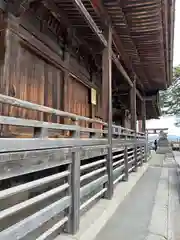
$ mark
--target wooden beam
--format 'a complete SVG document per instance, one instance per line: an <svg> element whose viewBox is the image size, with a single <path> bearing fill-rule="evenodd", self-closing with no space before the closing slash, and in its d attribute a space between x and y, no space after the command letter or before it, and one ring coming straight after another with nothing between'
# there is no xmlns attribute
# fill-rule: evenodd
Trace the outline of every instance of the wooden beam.
<svg viewBox="0 0 180 240"><path fill-rule="evenodd" d="M131 119L131 127L135 132L136 130L137 114L136 109L136 79L134 79L133 86L130 91L130 103Z"/></svg>
<svg viewBox="0 0 180 240"><path fill-rule="evenodd" d="M114 52L112 55L112 57L114 62L119 71L121 72L125 79L128 83L130 86L131 88L133 85L133 84L131 80L126 72L120 62L117 58Z"/></svg>
<svg viewBox="0 0 180 240"><path fill-rule="evenodd" d="M41 1L38 0L16 0L11 3L8 3L8 11L12 13L17 17L20 17L23 13L29 9L31 3L32 4L36 2L37 2L37 3Z"/></svg>
<svg viewBox="0 0 180 240"><path fill-rule="evenodd" d="M100 30L92 18L89 13L86 9L81 0L73 0L73 2L79 11L85 19L88 24L93 31L100 40L104 47L107 47L107 42L103 34L102 35L102 30ZM132 87L132 82L128 75L119 61L116 56L114 52L112 50L112 57L114 62L119 70L125 78L129 85ZM136 90L136 93L141 100L142 100L142 97L138 90Z"/></svg>
<svg viewBox="0 0 180 240"><path fill-rule="evenodd" d="M69 21L67 17L61 9L59 9L55 3L51 0L43 0L42 2L47 9L50 10L52 15L62 24L66 27L69 28Z"/></svg>
<svg viewBox="0 0 180 240"><path fill-rule="evenodd" d="M134 77L133 87L131 88L130 93L130 103L131 119L131 129L134 130L135 134L135 138L134 151L134 156L135 160L134 165L135 166L134 171L137 171L137 145L136 140L137 124L137 114L136 97L136 77Z"/></svg>
<svg viewBox="0 0 180 240"><path fill-rule="evenodd" d="M121 55L124 62L127 68L128 68L132 77L133 75L134 77L135 73L133 69L133 65L127 54L125 52L122 42L119 37L115 29L115 28L112 27L113 42L116 49L119 54ZM102 1L98 1L97 5L94 5L92 4L95 11L99 17L103 17L104 21L107 21L107 19L109 20L110 18L108 13L104 6L103 7ZM124 22L129 33L129 30L127 26L127 22L126 22L124 14L122 10L122 8L120 8L121 12L124 17ZM143 87L141 82L138 83ZM136 77L137 79L137 76Z"/></svg>
<svg viewBox="0 0 180 240"><path fill-rule="evenodd" d="M8 95L9 91L10 79L9 65L10 61L12 48L11 39L11 33L9 29L7 28L5 32L5 44L6 48L5 52L4 59L3 73L1 81L1 93L2 91L4 95ZM1 114L7 116L9 115L10 108L9 105L4 104L2 105ZM8 131L8 129L9 127L5 125L1 125L1 135L5 135Z"/></svg>
<svg viewBox="0 0 180 240"><path fill-rule="evenodd" d="M107 169L108 179L107 198L110 199L113 197L113 188L114 190L113 181L113 168L112 161L113 163L112 148L112 29L111 25L109 25L108 32L108 46L107 44L108 54L107 53L108 59L107 58L108 67L108 79L107 77L108 83L108 146L109 144L108 150Z"/></svg>
<svg viewBox="0 0 180 240"><path fill-rule="evenodd" d="M105 47L107 46L107 42L102 32L102 30L100 30L92 18L89 13L86 9L84 5L81 0L73 0L73 2L76 7L79 11L82 16L83 16L87 23L91 28L93 31L97 36Z"/></svg>
<svg viewBox="0 0 180 240"><path fill-rule="evenodd" d="M49 0L43 0L42 2L46 8L50 11L51 11L52 15L65 27L71 31L72 35L72 37L76 39L80 45L84 45L86 49L86 51L88 50L92 57L97 68L99 68L99 66L96 62L96 57L94 52L90 47L88 43L89 42L87 42L79 36L75 28L76 27L72 27L72 24L66 15L65 12L60 9L53 1Z"/></svg>
<svg viewBox="0 0 180 240"><path fill-rule="evenodd" d="M143 100L142 102L141 100L141 108L142 122L142 132L145 132L146 130L146 103L144 99Z"/></svg>
<svg viewBox="0 0 180 240"><path fill-rule="evenodd" d="M174 1L169 1L169 6L170 4L169 9L170 14L169 33L170 31L169 38L169 70L170 68L169 75L170 75L169 77L169 81L170 79L169 86L172 82L173 76L173 57L174 51L173 53L174 43L174 32L175 16L175 6L176 0L172 0Z"/></svg>
<svg viewBox="0 0 180 240"><path fill-rule="evenodd" d="M11 15L11 17L9 14L8 19L8 25L11 31L18 36L21 44L25 47L30 49L35 52L38 56L40 56L44 59L49 62L54 66L63 71L69 71L69 74L87 86L90 87L97 89L97 86L88 80L85 76L75 69L73 67L73 69L69 67L67 70L66 66L66 64L63 60L61 55L59 54L59 50L58 45L57 45L49 38L42 33L36 30L31 24L27 22L27 20L23 18L22 21L18 21L18 19Z"/></svg>
<svg viewBox="0 0 180 240"><path fill-rule="evenodd" d="M112 158L112 30L111 26L109 26L107 36L108 34L108 44L106 48L105 48L103 52L102 71L102 78L103 76L102 83L102 101L103 117L103 121L107 121L108 123L108 142L109 148L108 146L107 166L108 181L107 194L107 199L111 199L113 195L113 179Z"/></svg>
<svg viewBox="0 0 180 240"><path fill-rule="evenodd" d="M68 31L67 42L67 47L65 50L64 54L64 58L65 70L63 74L63 111L65 111L70 112L69 105L68 106L69 100L68 92L69 86L69 79L70 75L69 72L68 68L69 70L70 57L70 53L67 48L71 45L72 38L71 34L72 34L71 30Z"/></svg>
<svg viewBox="0 0 180 240"><path fill-rule="evenodd" d="M107 61L108 57L108 51L107 46L105 49L104 47L102 58L102 97L101 101L102 111L102 118L104 122L107 122L108 120L108 76L109 74L107 65L108 65Z"/></svg>

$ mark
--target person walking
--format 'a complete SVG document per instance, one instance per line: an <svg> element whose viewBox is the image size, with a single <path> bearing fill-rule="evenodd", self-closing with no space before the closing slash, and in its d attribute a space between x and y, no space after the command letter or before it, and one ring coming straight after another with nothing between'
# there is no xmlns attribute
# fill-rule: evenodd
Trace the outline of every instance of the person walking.
<svg viewBox="0 0 180 240"><path fill-rule="evenodd" d="M154 148L156 152L157 149L157 140L155 140L154 143Z"/></svg>

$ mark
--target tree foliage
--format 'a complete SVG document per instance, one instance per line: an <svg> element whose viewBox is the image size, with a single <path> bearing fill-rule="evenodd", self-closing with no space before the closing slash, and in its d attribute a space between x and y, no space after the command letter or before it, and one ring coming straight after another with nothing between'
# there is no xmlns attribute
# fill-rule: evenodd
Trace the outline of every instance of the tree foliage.
<svg viewBox="0 0 180 240"><path fill-rule="evenodd" d="M161 111L163 115L180 115L180 65L173 69L173 82L172 84L167 90L163 91L160 92L160 103Z"/></svg>

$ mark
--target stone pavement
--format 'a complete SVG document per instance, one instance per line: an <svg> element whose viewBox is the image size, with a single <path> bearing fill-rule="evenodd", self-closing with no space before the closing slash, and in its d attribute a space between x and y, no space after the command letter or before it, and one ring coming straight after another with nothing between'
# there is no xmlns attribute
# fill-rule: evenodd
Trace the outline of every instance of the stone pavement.
<svg viewBox="0 0 180 240"><path fill-rule="evenodd" d="M172 224L173 218L172 212L175 205L174 201L177 201L176 191L172 193L171 189L174 185L176 180L176 168L174 160L171 156L164 159L164 155L154 155L145 174L143 176L132 190L131 192L123 202L118 208L116 212L99 233L95 239L98 240L121 239L130 240L152 240L175 239L174 236L175 229L174 228L174 224Z"/></svg>
<svg viewBox="0 0 180 240"><path fill-rule="evenodd" d="M177 177L177 170L175 161L171 154L166 156L163 155L153 154L152 158L148 164L144 164L143 168L139 168L138 172L131 175L129 181L120 184L116 187L113 199L110 201L103 199L98 202L82 219L79 233L74 236L61 235L55 240L68 240L72 239L81 240L120 240L118 239L127 240L180 240L180 233L178 225L180 220L179 201L178 188L179 190L179 181Z"/></svg>

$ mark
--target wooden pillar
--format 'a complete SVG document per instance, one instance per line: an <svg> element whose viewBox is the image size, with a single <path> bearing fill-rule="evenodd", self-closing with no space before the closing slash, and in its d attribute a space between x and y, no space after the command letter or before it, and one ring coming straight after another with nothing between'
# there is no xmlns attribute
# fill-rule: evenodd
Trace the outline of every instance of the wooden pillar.
<svg viewBox="0 0 180 240"><path fill-rule="evenodd" d="M102 111L103 121L109 122L108 123L108 145L107 166L108 182L106 198L111 199L113 195L113 176L112 155L112 28L109 24L107 36L108 41L107 46L104 50L103 52L102 71Z"/></svg>
<svg viewBox="0 0 180 240"><path fill-rule="evenodd" d="M69 69L70 53L69 54L68 49L66 49L64 55L64 59L65 67L63 75L63 100L62 98L63 102L63 111L65 111L69 112L70 108L69 110L69 103L68 105L69 101L68 91L69 83Z"/></svg>
<svg viewBox="0 0 180 240"><path fill-rule="evenodd" d="M130 102L131 118L131 129L134 130L135 134L134 139L134 154L135 158L134 167L134 171L138 170L137 169L137 142L136 135L137 127L136 123L137 121L136 104L136 80L134 77L133 85L130 91Z"/></svg>
<svg viewBox="0 0 180 240"><path fill-rule="evenodd" d="M70 55L70 51L72 40L72 32L69 30L68 29L67 38L66 47L64 53L64 59L65 67L63 75L63 97L62 101L63 111L67 111L68 112L70 111L69 106L69 98L68 94L69 82L69 69Z"/></svg>
<svg viewBox="0 0 180 240"><path fill-rule="evenodd" d="M101 113L103 121L106 122L108 121L108 80L109 76L108 61L108 48L104 48L103 52L102 61L102 93L101 98L102 104L101 102L102 110L102 115Z"/></svg>
<svg viewBox="0 0 180 240"><path fill-rule="evenodd" d="M7 25L7 27L5 33L5 47L6 45L5 51L3 67L2 75L1 80L1 90L2 94L6 95L10 95L8 94L9 92L10 74L10 69L9 67L11 55L12 41L11 36L11 32ZM8 116L10 111L10 105L4 104L3 103L1 111L1 115ZM8 133L9 126L7 125L5 125L1 127L1 135L7 135ZM7 20L8 22L8 17Z"/></svg>
<svg viewBox="0 0 180 240"><path fill-rule="evenodd" d="M1 31L0 38L0 76L0 92L1 94L5 94L5 90L6 88L4 74L5 62L7 65L7 55L10 55L8 54L7 53L7 46L9 49L9 42L7 34L7 15L5 11L5 2L1 0L0 1L0 33ZM3 115L4 115L6 104L0 104L0 114ZM0 135L2 136L4 133L4 126L2 125L0 125ZM7 70L6 73L7 75Z"/></svg>
<svg viewBox="0 0 180 240"><path fill-rule="evenodd" d="M144 154L145 156L144 158L144 162L147 162L148 146L148 135L146 133L146 102L144 98L141 105L142 107L141 106L142 121L142 133L143 131L146 135L146 141L144 145L144 152L145 150Z"/></svg>
<svg viewBox="0 0 180 240"><path fill-rule="evenodd" d="M142 132L145 132L146 128L146 104L145 99L143 99L142 103L141 107L142 105L141 109L142 117Z"/></svg>
<svg viewBox="0 0 180 240"><path fill-rule="evenodd" d="M137 115L136 110L136 79L134 79L133 85L130 91L130 103L131 119L131 130L132 128L135 132L136 130Z"/></svg>

